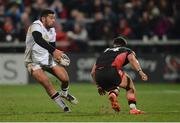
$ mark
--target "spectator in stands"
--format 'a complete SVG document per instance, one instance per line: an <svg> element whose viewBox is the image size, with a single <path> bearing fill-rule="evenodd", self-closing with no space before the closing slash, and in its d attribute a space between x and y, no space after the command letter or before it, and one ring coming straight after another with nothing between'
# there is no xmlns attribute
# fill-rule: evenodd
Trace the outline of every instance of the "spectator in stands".
<svg viewBox="0 0 180 123"><path fill-rule="evenodd" d="M174 7L173 11L174 9L173 13L174 23L173 28L171 32L170 37L174 39L174 38L179 39L180 37L179 33L180 35L180 22L179 24L180 20L180 10L179 12L180 5L180 1L177 0L173 5Z"/></svg>
<svg viewBox="0 0 180 123"><path fill-rule="evenodd" d="M104 8L104 3L103 5L102 0L94 0L94 2L92 6L93 10L93 13L102 12L103 12Z"/></svg>
<svg viewBox="0 0 180 123"><path fill-rule="evenodd" d="M57 18L66 19L67 17L67 10L64 6L62 2L59 0L54 0L54 1L51 6L51 9L56 11L57 15Z"/></svg>
<svg viewBox="0 0 180 123"><path fill-rule="evenodd" d="M115 29L115 25L116 26L115 24L117 23L117 17L113 11L112 12L112 8L110 4L106 4L104 7L104 19L111 23L112 23L112 28Z"/></svg>
<svg viewBox="0 0 180 123"><path fill-rule="evenodd" d="M10 17L6 17L5 20L3 28L4 34L3 36L5 37L5 41L8 42L14 42L16 36L16 32L15 28L13 24L13 22Z"/></svg>
<svg viewBox="0 0 180 123"><path fill-rule="evenodd" d="M70 19L69 17L70 21L74 21L70 23L73 23L74 26L74 22L80 22L81 23L82 21L82 24L85 18L84 14L77 9L73 9L70 14Z"/></svg>
<svg viewBox="0 0 180 123"><path fill-rule="evenodd" d="M159 0L159 5L158 3L159 6L158 7L160 11L161 15L162 15L169 16L167 17L173 16L173 8L174 10L173 6L174 6L172 1L166 0Z"/></svg>
<svg viewBox="0 0 180 123"><path fill-rule="evenodd" d="M118 28L117 26L116 32L117 34L115 35L122 35L126 37L131 38L133 35L132 29L131 28L128 23L128 22L125 18L121 18L119 21Z"/></svg>
<svg viewBox="0 0 180 123"><path fill-rule="evenodd" d="M90 35L92 40L101 40L102 38L103 28L105 24L105 22L104 17L102 12L96 12L95 15L95 19L93 23L90 31Z"/></svg>
<svg viewBox="0 0 180 123"><path fill-rule="evenodd" d="M19 41L20 41L24 42L26 37L26 33L28 29L28 28L32 23L31 19L29 18L29 14L26 10L25 12L23 12L21 16L21 20L20 25L18 25L19 34L17 35L19 39Z"/></svg>
<svg viewBox="0 0 180 123"><path fill-rule="evenodd" d="M142 18L140 18L140 32L142 37L140 38L146 37L147 37L147 38L152 36L153 35L152 28L153 24L152 26L152 21L147 11L144 11L142 14Z"/></svg>
<svg viewBox="0 0 180 123"><path fill-rule="evenodd" d="M75 22L79 22L79 23L83 22L84 18L84 15L77 9L73 9L70 13L70 17L69 17L67 22L65 23L65 27L67 31L69 30L73 30L74 28L74 24Z"/></svg>
<svg viewBox="0 0 180 123"><path fill-rule="evenodd" d="M171 29L172 27L172 23L170 19L164 16L165 17L161 17L159 20L159 22L157 22L157 26L156 24L153 30L154 34L158 36L160 38L163 36L167 35Z"/></svg>
<svg viewBox="0 0 180 123"><path fill-rule="evenodd" d="M64 31L63 26L61 23L57 23L57 21L55 24L56 34L57 48L60 50L65 51L69 51L70 45L70 41L68 40L67 33Z"/></svg>
<svg viewBox="0 0 180 123"><path fill-rule="evenodd" d="M31 13L33 20L33 21L37 19L38 19L38 17L40 13L43 9L48 8L48 4L47 4L46 0L36 0L31 4L32 8L31 10L32 14Z"/></svg>
<svg viewBox="0 0 180 123"><path fill-rule="evenodd" d="M86 51L87 49L88 32L87 31L84 25L83 25L79 23L75 23L74 26L74 27L73 31L68 31L67 34L68 38L71 39L72 43L75 43L77 46L80 52L81 51Z"/></svg>
<svg viewBox="0 0 180 123"><path fill-rule="evenodd" d="M2 5L0 5L0 42L4 41L5 40L4 33L5 33L3 29L4 23L4 17L5 19L4 15L5 17L4 12L4 6Z"/></svg>
<svg viewBox="0 0 180 123"><path fill-rule="evenodd" d="M171 38L179 38L179 22L180 18L179 5L180 5L178 0L173 1L165 0L158 0L160 1L152 0L127 0L129 1L123 0L111 0L113 1L105 0L66 0L22 0L0 0L0 34L3 35L5 33L3 29L4 25L4 21L7 16L11 18L15 33L19 33L17 35L21 35L25 31L26 25L23 21L27 19L27 14L31 22L37 19L40 11L45 8L49 7L53 9L58 13L56 18L65 19L63 21L64 31L73 30L73 25L77 22L85 24L88 30L89 34L89 38L93 40L104 40L104 36L102 35L106 29L106 23L111 23L112 29L118 35L119 33L124 35L123 32L128 37L132 39L141 39L145 35L149 36L150 38L154 35L159 35L157 36L166 35ZM116 29L118 22L124 24L118 24L124 26L123 28ZM25 39L20 36L18 36L19 40ZM0 40L5 40L2 35ZM121 22L119 22L119 17L120 19Z"/></svg>
<svg viewBox="0 0 180 123"><path fill-rule="evenodd" d="M112 25L109 21L109 23L105 23L105 25L103 27L102 34L102 38L101 36L102 40L105 40L108 47L109 45L110 47L111 42L109 42L113 39L111 38L114 38L115 35L112 27Z"/></svg>
<svg viewBox="0 0 180 123"><path fill-rule="evenodd" d="M16 26L16 24L20 22L20 18L22 13L21 13L20 9L19 4L15 3L17 2L12 2L9 6L11 7L6 11L5 15L6 13L6 16L11 17L12 21L14 26Z"/></svg>

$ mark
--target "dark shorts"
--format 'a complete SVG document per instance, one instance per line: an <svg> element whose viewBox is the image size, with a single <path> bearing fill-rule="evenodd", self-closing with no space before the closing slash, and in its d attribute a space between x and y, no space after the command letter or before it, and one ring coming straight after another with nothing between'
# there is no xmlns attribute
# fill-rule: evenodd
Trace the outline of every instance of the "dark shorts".
<svg viewBox="0 0 180 123"><path fill-rule="evenodd" d="M120 81L121 83L121 78L116 68L114 67L107 67L103 68L97 68L95 72L95 78L98 85L104 89L104 90L109 91L116 88L118 85L119 87Z"/></svg>

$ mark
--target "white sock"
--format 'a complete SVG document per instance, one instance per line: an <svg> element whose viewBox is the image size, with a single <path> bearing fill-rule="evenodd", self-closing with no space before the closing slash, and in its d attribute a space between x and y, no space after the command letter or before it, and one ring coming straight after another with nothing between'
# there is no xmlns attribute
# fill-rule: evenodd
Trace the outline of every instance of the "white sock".
<svg viewBox="0 0 180 123"><path fill-rule="evenodd" d="M60 95L66 97L67 97L68 93L67 89L66 91L62 90L61 89Z"/></svg>
<svg viewBox="0 0 180 123"><path fill-rule="evenodd" d="M67 97L68 93L68 88L64 88L66 89L62 89L60 93L61 96Z"/></svg>
<svg viewBox="0 0 180 123"><path fill-rule="evenodd" d="M61 98L58 92L53 96L50 98L53 99L60 107L64 109L66 107L67 107L63 100Z"/></svg>
<svg viewBox="0 0 180 123"><path fill-rule="evenodd" d="M129 105L130 109L136 109L136 104L132 103Z"/></svg>
<svg viewBox="0 0 180 123"><path fill-rule="evenodd" d="M53 99L63 110L65 107L67 107L63 100L62 100L60 96L57 97Z"/></svg>

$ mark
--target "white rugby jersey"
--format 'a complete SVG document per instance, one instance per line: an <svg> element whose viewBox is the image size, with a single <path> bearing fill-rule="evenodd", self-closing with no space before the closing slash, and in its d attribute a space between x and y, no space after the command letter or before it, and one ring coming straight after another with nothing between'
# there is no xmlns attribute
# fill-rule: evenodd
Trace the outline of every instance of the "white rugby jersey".
<svg viewBox="0 0 180 123"><path fill-rule="evenodd" d="M46 40L48 42L55 42L56 40L56 33L54 28L50 28L48 31L41 22L40 20L37 20L32 23L32 24L28 29L28 31L26 37L26 42L25 59L25 63L37 63L43 65L49 65L49 55L50 55L48 51L48 50L45 49L37 44L34 40L32 34L33 31L37 31L41 33L44 40Z"/></svg>

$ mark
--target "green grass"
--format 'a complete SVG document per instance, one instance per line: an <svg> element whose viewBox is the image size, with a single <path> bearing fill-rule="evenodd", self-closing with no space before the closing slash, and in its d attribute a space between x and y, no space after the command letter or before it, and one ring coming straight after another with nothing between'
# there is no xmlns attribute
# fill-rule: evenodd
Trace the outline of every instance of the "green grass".
<svg viewBox="0 0 180 123"><path fill-rule="evenodd" d="M64 113L48 96L43 88L39 84L25 85L17 85L13 86L7 85L0 85L0 121L24 121L22 122L30 121L34 121L38 122L43 121L53 121L57 122L66 121L88 121L92 122L96 121L101 122L116 121L120 122L127 121L131 122L134 121L144 121L142 122L151 121L165 122L172 121L180 121L180 85L176 84L151 84L147 83L143 84L136 84L138 104L138 108L144 110L147 114L139 115L129 115L128 112L129 110L125 96L125 92L122 88L120 94L118 98L121 105L121 113L116 113L111 109L110 104L106 96L99 96L96 89L95 85L91 84L86 84L81 83L77 84L71 84L70 89L71 93L77 97L79 101L79 105L72 105L67 102L67 104L71 107L72 113ZM54 85L58 88L57 84Z"/></svg>

